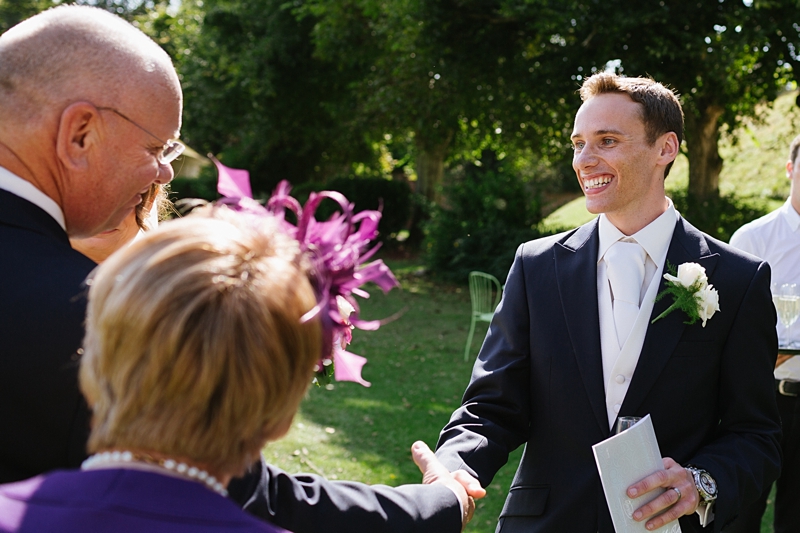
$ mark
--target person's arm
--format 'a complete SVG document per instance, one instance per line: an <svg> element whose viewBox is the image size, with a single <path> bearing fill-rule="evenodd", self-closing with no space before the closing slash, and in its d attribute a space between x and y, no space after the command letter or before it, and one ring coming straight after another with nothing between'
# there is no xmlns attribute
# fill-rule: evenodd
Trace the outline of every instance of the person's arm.
<svg viewBox="0 0 800 533"><path fill-rule="evenodd" d="M523 250L525 245L520 245L508 275L501 302L496 310L462 402L440 434L436 455L452 471L462 468L479 480L483 486L488 486L496 472L508 461L508 455L526 441L529 431L530 418L529 413L530 363L529 358L530 324L523 263Z"/></svg>
<svg viewBox="0 0 800 533"><path fill-rule="evenodd" d="M370 531L392 533L448 533L458 533L462 528L461 506L454 490L443 484L390 486L341 481L329 481L320 476L309 474L292 475L266 463L263 458L242 478L234 479L228 488L230 497L251 514L295 533L350 533L354 531Z"/></svg>

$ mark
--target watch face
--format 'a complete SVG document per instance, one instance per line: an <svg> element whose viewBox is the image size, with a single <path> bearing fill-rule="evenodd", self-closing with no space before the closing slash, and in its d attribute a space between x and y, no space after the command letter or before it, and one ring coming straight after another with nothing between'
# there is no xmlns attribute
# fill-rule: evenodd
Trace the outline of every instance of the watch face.
<svg viewBox="0 0 800 533"><path fill-rule="evenodd" d="M701 472L699 476L699 482L703 490L711 497L715 497L717 492L717 488L715 480L706 472Z"/></svg>

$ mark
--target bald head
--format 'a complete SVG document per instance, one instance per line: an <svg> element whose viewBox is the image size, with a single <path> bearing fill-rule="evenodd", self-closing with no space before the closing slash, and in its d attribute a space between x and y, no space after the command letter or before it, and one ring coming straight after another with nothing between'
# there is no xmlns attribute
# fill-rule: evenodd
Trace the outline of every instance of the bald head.
<svg viewBox="0 0 800 533"><path fill-rule="evenodd" d="M177 76L167 54L146 35L122 19L101 9L87 6L58 6L24 21L0 36L0 113L3 119L18 122L35 120L48 112L60 113L67 104L80 100L88 100L100 106L112 104L121 106L134 95L150 95L177 87Z"/></svg>
<svg viewBox="0 0 800 533"><path fill-rule="evenodd" d="M63 213L67 233L74 237L88 237L116 227L131 213L154 183L167 184L173 176L171 165L161 161L160 156L168 140L178 137L181 123L182 97L178 77L167 54L145 34L117 16L100 9L86 6L58 6L24 21L0 36L0 165L31 183L58 204Z"/></svg>

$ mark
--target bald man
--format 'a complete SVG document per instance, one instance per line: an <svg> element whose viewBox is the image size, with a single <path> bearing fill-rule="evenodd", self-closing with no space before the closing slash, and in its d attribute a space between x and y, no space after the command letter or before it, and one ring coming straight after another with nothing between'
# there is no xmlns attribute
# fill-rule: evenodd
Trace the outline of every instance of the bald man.
<svg viewBox="0 0 800 533"><path fill-rule="evenodd" d="M24 479L58 468L79 467L84 458L90 414L77 388L77 369L85 309L85 279L96 264L70 247L69 237L86 237L116 227L134 210L152 183L167 184L174 176L169 164L184 148L176 141L181 123L182 96L178 78L169 58L153 41L122 19L94 7L60 6L31 18L0 36L0 484ZM463 489L425 446L413 450L428 486L372 487L357 483L329 482L317 476L292 476L263 463L255 466L248 476L229 487L231 496L254 514L295 532L398 531L457 532L470 506ZM473 479L461 480L476 498L485 493Z"/></svg>
<svg viewBox="0 0 800 533"><path fill-rule="evenodd" d="M153 183L167 184L174 176L168 158L181 148L176 141L181 123L182 95L178 77L167 54L137 29L114 15L88 7L54 8L19 25L0 36L0 433L0 481L21 479L58 467L79 466L84 457L89 413L76 387L77 354L83 334L83 281L95 264L69 246L68 236L84 238L115 227L141 202L141 197Z"/></svg>

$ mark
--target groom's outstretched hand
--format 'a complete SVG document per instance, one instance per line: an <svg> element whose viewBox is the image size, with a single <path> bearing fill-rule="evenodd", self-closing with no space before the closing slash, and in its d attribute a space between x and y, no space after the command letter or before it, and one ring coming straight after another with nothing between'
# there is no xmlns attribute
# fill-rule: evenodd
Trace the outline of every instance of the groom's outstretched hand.
<svg viewBox="0 0 800 533"><path fill-rule="evenodd" d="M451 474L447 468L442 464L426 444L420 440L413 444L411 449L413 460L423 474L423 484L442 483L452 490L461 502L462 514L462 529L472 518L475 508L474 499L479 499L484 497L486 493L478 481L464 470L459 470Z"/></svg>

